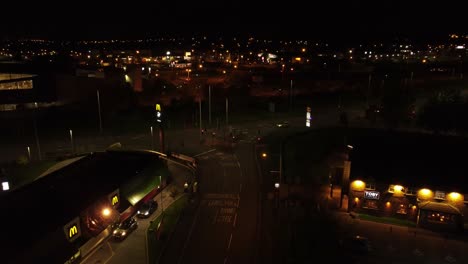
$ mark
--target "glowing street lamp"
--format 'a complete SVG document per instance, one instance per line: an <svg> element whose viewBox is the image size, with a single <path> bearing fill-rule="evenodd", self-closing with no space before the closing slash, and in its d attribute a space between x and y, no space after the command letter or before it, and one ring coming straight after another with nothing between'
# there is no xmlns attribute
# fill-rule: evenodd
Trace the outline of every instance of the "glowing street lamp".
<svg viewBox="0 0 468 264"><path fill-rule="evenodd" d="M105 217L106 217L110 216L111 212L112 211L108 208L104 208L102 211L102 215Z"/></svg>

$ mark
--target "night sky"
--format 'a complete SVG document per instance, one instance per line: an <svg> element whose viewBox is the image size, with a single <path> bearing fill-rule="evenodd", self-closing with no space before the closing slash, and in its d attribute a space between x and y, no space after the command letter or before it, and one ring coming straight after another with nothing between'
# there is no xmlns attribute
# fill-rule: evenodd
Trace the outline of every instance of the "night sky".
<svg viewBox="0 0 468 264"><path fill-rule="evenodd" d="M30 4L18 3L2 3L2 14L0 18L0 37L38 37L59 39L145 38L169 33L183 35L195 33L225 36L243 34L276 39L287 38L318 39L322 38L337 41L369 39L388 40L405 37L412 39L443 39L450 33L468 33L468 24L463 14L464 10L462 1L447 1L443 2L386 0L322 1L301 1L293 0L274 2L242 1L222 1L216 2L191 1L189 4L182 1L169 1L165 4L158 1L147 2L131 1L102 4L96 2L66 2L59 4L34 3Z"/></svg>

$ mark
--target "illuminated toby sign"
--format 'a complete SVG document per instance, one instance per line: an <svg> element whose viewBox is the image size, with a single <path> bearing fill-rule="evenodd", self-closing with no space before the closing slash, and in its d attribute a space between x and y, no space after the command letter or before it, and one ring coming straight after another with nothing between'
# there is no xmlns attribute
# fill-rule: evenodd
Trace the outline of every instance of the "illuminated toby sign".
<svg viewBox="0 0 468 264"><path fill-rule="evenodd" d="M79 217L76 217L76 218L69 222L64 226L64 232L66 237L69 242L73 242L76 239L81 236L81 232L80 221Z"/></svg>
<svg viewBox="0 0 468 264"><path fill-rule="evenodd" d="M366 199L370 199L379 200L380 198L380 193L377 191L365 191L364 194L364 198Z"/></svg>

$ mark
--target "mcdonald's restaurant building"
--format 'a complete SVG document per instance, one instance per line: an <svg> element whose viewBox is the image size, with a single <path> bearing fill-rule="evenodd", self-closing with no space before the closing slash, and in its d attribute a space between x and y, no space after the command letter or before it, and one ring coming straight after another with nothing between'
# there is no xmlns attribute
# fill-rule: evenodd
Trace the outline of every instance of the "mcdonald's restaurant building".
<svg viewBox="0 0 468 264"><path fill-rule="evenodd" d="M0 219L1 225L7 227L0 237L2 263L76 263L88 255L105 238L111 234L113 224L133 215L140 204L154 197L170 179L170 173L164 160L152 153L118 150L99 152L78 158L73 162L15 191L1 194L0 206L10 216ZM162 178L162 184L158 181ZM30 221L33 215L34 221Z"/></svg>
<svg viewBox="0 0 468 264"><path fill-rule="evenodd" d="M464 215L468 212L467 203L468 194L453 190L434 187L435 188L419 187L414 188L398 184L385 184L367 180L355 179L350 182L348 204L348 211L386 217L391 217L408 220L415 222L417 226L432 229L454 231L463 231L464 223L465 222Z"/></svg>

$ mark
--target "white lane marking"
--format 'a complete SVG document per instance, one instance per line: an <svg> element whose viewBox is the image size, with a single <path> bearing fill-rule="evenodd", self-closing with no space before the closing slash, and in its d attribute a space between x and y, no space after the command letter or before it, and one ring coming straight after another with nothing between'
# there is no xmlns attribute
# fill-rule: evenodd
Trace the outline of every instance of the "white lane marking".
<svg viewBox="0 0 468 264"><path fill-rule="evenodd" d="M227 182L226 179L227 179L227 175L226 170L224 166L222 166L223 170L224 177L223 180L222 187L222 191L225 192L225 188L226 190L225 186Z"/></svg>
<svg viewBox="0 0 468 264"><path fill-rule="evenodd" d="M112 248L110 244L107 242L107 244L111 251L111 257L110 255L108 259L104 261L104 264L108 263L113 257L115 254L115 253Z"/></svg>
<svg viewBox="0 0 468 264"><path fill-rule="evenodd" d="M215 224L217 220L219 212L219 209L217 209L216 212L213 222L213 224Z"/></svg>
<svg viewBox="0 0 468 264"><path fill-rule="evenodd" d="M216 151L216 149L213 149L206 151L198 154L193 157L196 157L207 154L211 152Z"/></svg>
<svg viewBox="0 0 468 264"><path fill-rule="evenodd" d="M138 135L131 138L133 140L137 140L144 137L144 135Z"/></svg>
<svg viewBox="0 0 468 264"><path fill-rule="evenodd" d="M228 245L228 249L230 249L231 244L232 240L232 233L231 233Z"/></svg>
<svg viewBox="0 0 468 264"><path fill-rule="evenodd" d="M237 218L237 214L236 212L233 223L233 227L236 227Z"/></svg>

